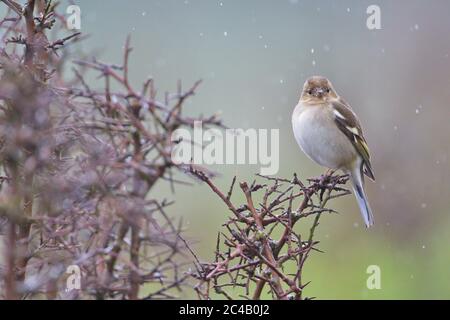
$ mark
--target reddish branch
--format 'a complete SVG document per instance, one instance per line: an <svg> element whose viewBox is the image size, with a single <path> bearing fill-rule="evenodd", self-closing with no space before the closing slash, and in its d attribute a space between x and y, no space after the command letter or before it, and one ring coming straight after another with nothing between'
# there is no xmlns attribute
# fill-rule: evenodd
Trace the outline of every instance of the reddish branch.
<svg viewBox="0 0 450 320"><path fill-rule="evenodd" d="M121 65L108 64L97 60L76 61L75 79L67 81L68 76L60 74L62 64L67 62L66 45L80 39L80 34L66 31L63 16L55 11L53 4L39 0L32 0L27 3L19 20L13 11L0 24L4 32L0 49L0 158L5 177L1 176L0 234L5 233L6 250L5 254L6 270L1 273L0 296L4 298L32 298L45 293L47 298L146 299L171 298L185 286L186 277L183 273L186 261L184 255L189 249L181 236L184 227L176 222L164 211L173 202L153 198L151 192L158 183L168 183L172 186L185 181L177 175L186 173L186 167L172 162L171 153L176 144L172 139L172 132L181 127L192 128L196 121L202 121L204 126L223 126L218 116L202 117L190 117L182 114L186 100L194 94L200 83L196 82L185 91L178 82L177 92L162 101L157 99L154 79L147 79L139 88L132 86L129 60L132 49L127 38ZM82 273L82 290L66 292L66 268L71 265L80 266ZM91 85L85 78L86 72L94 72L104 80L104 87ZM58 37L52 41L47 40L48 30ZM150 289L144 297L141 289L148 284ZM16 48L25 45L25 51ZM12 0L7 3L16 7Z"/></svg>
<svg viewBox="0 0 450 320"><path fill-rule="evenodd" d="M166 96L162 101L157 98L154 79L148 79L139 87L133 87L130 74L131 39L127 39L120 65L91 60L75 61L74 79L70 81L61 72L67 54L66 45L80 39L80 34L66 31L64 17L56 12L53 3L40 0L29 0L23 10L14 0L2 0L9 8L8 14L0 23L3 33L0 46L0 162L2 169L0 180L0 233L5 244L4 257L5 267L1 274L0 297L9 299L38 297L44 293L48 298L83 299L172 299L187 283L187 277L194 276L198 282L195 289L201 299L210 299L215 292L230 300L240 294L246 298L261 299L267 293L277 299L302 299L305 283L301 272L311 252L318 249L315 235L322 213L334 211L326 207L328 201L349 192L341 187L348 178L344 176L326 176L303 183L295 176L292 180L262 177L264 184L239 183L246 202L238 204L232 200L235 190L236 176L227 193L222 192L214 183L205 168L176 164L170 155L179 142L172 140L172 133L180 127L193 128L196 121L201 121L204 127L224 127L216 114L208 117L189 117L183 112L186 100L196 93L200 80L184 91L179 81L175 94ZM204 181L232 213L218 237L215 261L203 264L182 236L183 224L175 222L165 211L172 201L154 198L153 192L158 183L169 183L172 188L183 181L186 172ZM65 269L71 265L78 265L82 272L82 289L67 292ZM95 73L104 85L93 86L84 78L87 72ZM301 235L294 230L298 223L311 223L309 234ZM191 253L194 258L195 272L186 273L187 264L185 253ZM50 29L57 38L51 41L46 36ZM297 267L289 274L289 264Z"/></svg>
<svg viewBox="0 0 450 320"><path fill-rule="evenodd" d="M220 250L220 243L218 242L215 261L211 263L202 263L202 269L191 275L199 281L195 287L200 299L211 299L213 291L230 299L239 295L251 299L261 299L265 288L269 294L277 299L302 299L305 285L301 276L304 264L311 251L317 250L318 241L314 241L314 232L318 226L320 217L323 212L335 212L325 206L330 199L346 195L349 191L341 187L347 180L347 176L323 176L318 179L310 179L307 187L295 177L291 180L259 176L271 184L258 184L254 181L250 187L245 181L239 184L246 199L245 205L237 206L231 202L232 187L226 197L215 184L200 171L191 168L191 172L207 184L236 216L225 224L226 232L219 233L225 238L223 244L224 248ZM296 233L294 228L297 223L311 223L307 216L314 216L310 232L303 241L301 235ZM294 262L297 270L292 274L286 273L287 265ZM292 209L295 202L301 200L297 210ZM255 197L263 200L255 207ZM275 241L274 236L281 231L281 237Z"/></svg>

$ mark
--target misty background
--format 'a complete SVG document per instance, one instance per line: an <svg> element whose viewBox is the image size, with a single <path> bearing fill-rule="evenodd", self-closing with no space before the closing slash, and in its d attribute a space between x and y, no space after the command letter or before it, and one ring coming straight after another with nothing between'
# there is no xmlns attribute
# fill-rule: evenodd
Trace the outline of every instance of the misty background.
<svg viewBox="0 0 450 320"><path fill-rule="evenodd" d="M163 99L164 93L176 91L177 80L181 79L186 89L198 79L204 79L196 96L188 101L187 112L210 114L221 110L225 124L231 128L280 129L280 170L278 176L290 178L295 171L303 179L321 174L326 170L308 160L297 146L291 131L291 113L298 100L304 80L311 75L324 75L332 81L338 93L349 102L361 120L371 152L376 184L367 180L366 187L375 217L375 226L369 230L365 228L352 195L333 202L333 208L341 213L323 216L317 235L322 253L315 253L305 268L304 279L312 281L304 291L307 296L338 299L375 299L379 298L418 299L450 299L450 158L450 26L448 1L371 1L229 0L93 1L82 0L74 2L81 7L82 16L81 31L91 36L81 44L84 52L100 60L121 64L125 38L130 35L133 48L130 64L130 74L132 82L138 85L150 75L154 77L159 99ZM187 227L185 235L201 258L208 260L213 257L216 237L228 211L218 198L205 186L195 182L195 188L178 186L173 195L169 185L159 184L157 192L148 197L163 196L177 201L168 211L172 216L182 218ZM216 182L223 190L227 190L234 174L241 180L252 180L260 166L226 165L211 168L221 173ZM381 7L381 30L369 30L366 26L366 9L372 3ZM370 264L381 267L381 290L368 290L366 286L367 268ZM193 297L193 290L183 297Z"/></svg>

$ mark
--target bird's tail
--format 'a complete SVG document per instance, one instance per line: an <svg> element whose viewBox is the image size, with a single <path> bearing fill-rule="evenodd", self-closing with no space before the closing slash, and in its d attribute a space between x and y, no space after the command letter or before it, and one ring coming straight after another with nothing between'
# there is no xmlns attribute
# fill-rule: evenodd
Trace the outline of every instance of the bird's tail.
<svg viewBox="0 0 450 320"><path fill-rule="evenodd" d="M356 166L350 173L352 185L353 185L353 190L358 203L359 207L367 228L371 227L374 223L373 215L364 190L364 179L361 166Z"/></svg>

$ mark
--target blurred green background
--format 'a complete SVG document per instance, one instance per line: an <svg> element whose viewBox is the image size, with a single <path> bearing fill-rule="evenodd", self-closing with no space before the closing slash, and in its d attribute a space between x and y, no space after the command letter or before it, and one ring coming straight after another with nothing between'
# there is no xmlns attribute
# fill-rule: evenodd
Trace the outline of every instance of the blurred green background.
<svg viewBox="0 0 450 320"><path fill-rule="evenodd" d="M181 79L186 87L198 79L204 80L195 97L189 101L187 111L193 115L201 113L208 114L221 110L226 124L233 128L280 128L280 176L290 177L296 171L302 179L321 174L324 170L310 161L299 150L291 132L291 113L298 100L302 84L307 77L315 74L329 77L336 89L353 107L362 122L371 150L377 183L367 183L367 190L375 216L376 226L368 231L364 227L353 196L335 201L332 206L342 214L324 216L317 236L325 253L315 253L306 267L304 278L312 281L305 291L307 296L338 299L450 299L450 105L450 19L450 1L380 1L223 0L99 1L75 1L82 10L82 32L92 36L82 44L84 50L103 60L120 64L126 35L131 34L134 49L130 65L132 80L137 86L150 75L155 78L160 100L164 98L164 91L176 91L176 80ZM202 259L212 259L217 234L228 213L225 207L207 187L197 184L194 188L179 186L173 195L167 185L160 184L152 197L176 198L177 202L170 210L171 215L183 218L187 225L186 235ZM222 173L216 183L226 190L234 174L241 180L253 179L259 166L230 165L212 168ZM372 3L381 7L381 30L368 30L366 26L366 9ZM368 265L378 265L381 269L381 290L368 290L366 286ZM184 297L193 298L193 292L187 292Z"/></svg>

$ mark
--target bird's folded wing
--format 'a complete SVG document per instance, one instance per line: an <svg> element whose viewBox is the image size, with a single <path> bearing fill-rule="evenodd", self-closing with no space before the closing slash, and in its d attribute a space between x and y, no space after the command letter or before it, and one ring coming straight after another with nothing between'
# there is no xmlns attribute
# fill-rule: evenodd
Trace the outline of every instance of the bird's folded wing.
<svg viewBox="0 0 450 320"><path fill-rule="evenodd" d="M344 100L340 99L334 101L331 103L333 110L335 122L340 130L346 135L362 158L364 166L364 172L367 176L373 180L375 180L374 174L372 168L370 161L370 155L368 146L363 134L359 121L357 117L352 110L348 104Z"/></svg>

